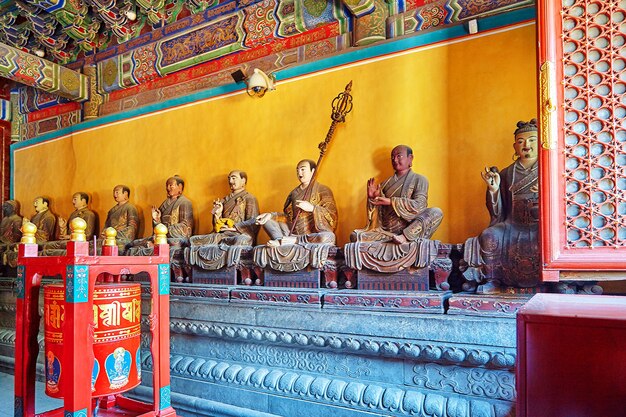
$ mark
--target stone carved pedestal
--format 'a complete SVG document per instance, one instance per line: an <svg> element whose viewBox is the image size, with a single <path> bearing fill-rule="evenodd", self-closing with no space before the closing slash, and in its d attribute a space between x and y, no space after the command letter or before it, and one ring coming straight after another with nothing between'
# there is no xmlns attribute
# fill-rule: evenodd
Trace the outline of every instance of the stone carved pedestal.
<svg viewBox="0 0 626 417"><path fill-rule="evenodd" d="M254 249L258 253L253 261L255 265L254 271L260 278L262 285L270 287L299 288L325 288L334 289L338 287L338 258L342 258L338 247L331 246L328 250L327 256L320 261L321 267L315 267L307 261L301 262L303 264L283 264L278 259L274 259L271 251L262 246L258 246ZM265 256L259 256L263 251L267 251ZM259 263L261 258L263 262Z"/></svg>
<svg viewBox="0 0 626 417"><path fill-rule="evenodd" d="M399 291L428 291L429 287L429 268L411 268L411 269L394 273L383 273L364 269L358 272L358 281L357 288L360 290Z"/></svg>
<svg viewBox="0 0 626 417"><path fill-rule="evenodd" d="M252 261L252 248L248 249L242 249L237 261L234 265L227 265L221 268L213 270L204 268L195 264L191 265L192 275L192 282L197 284L220 285L261 285L262 281L262 271L256 272Z"/></svg>
<svg viewBox="0 0 626 417"><path fill-rule="evenodd" d="M503 294L493 295L457 293L448 300L449 304L448 314L453 315L487 316L504 317L515 317L518 310L533 296L530 294Z"/></svg>

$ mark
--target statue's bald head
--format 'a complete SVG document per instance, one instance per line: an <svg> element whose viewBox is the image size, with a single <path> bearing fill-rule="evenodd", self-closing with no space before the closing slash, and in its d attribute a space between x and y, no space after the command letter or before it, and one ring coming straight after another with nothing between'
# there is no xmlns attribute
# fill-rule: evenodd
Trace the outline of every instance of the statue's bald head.
<svg viewBox="0 0 626 417"><path fill-rule="evenodd" d="M3 214L6 217L10 216L14 214L18 214L19 210L19 203L15 200L7 200L2 204L2 208Z"/></svg>
<svg viewBox="0 0 626 417"><path fill-rule="evenodd" d="M403 175L409 171L412 166L413 156L413 151L409 146L405 145L399 145L394 147L391 153L391 160L393 168L397 175Z"/></svg>
<svg viewBox="0 0 626 417"><path fill-rule="evenodd" d="M404 151L406 156L413 155L413 153L412 148L406 145L398 145L392 149L392 154L393 156L394 152L400 152Z"/></svg>

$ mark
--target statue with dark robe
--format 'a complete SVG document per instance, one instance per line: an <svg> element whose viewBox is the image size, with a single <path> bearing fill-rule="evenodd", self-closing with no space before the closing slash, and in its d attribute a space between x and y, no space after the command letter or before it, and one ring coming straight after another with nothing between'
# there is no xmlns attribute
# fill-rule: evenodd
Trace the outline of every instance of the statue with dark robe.
<svg viewBox="0 0 626 417"><path fill-rule="evenodd" d="M57 240L45 243L43 247L43 256L63 256L66 252L67 243L70 238L70 234L68 230L68 224L75 218L80 218L86 221L85 237L87 241L91 241L97 230L97 214L88 208L89 196L83 192L78 192L73 195L72 202L75 209L70 215L67 220L61 217L58 218L58 233Z"/></svg>
<svg viewBox="0 0 626 417"><path fill-rule="evenodd" d="M3 264L7 263L3 256L7 250L15 246L21 240L21 228L23 220L19 213L19 203L15 200L7 200L2 205L2 210L3 216L0 222L0 258Z"/></svg>
<svg viewBox="0 0 626 417"><path fill-rule="evenodd" d="M255 243L259 225L255 224L259 211L257 199L245 189L247 184L247 174L239 170L234 170L227 175L231 193L223 198L214 201L212 212L213 232L209 234L190 237L190 247L185 249L185 258L190 265L199 267L208 270L217 270L224 267L239 266L241 255L243 249L252 249Z"/></svg>
<svg viewBox="0 0 626 417"><path fill-rule="evenodd" d="M412 171L413 153L412 149L405 145L398 145L391 151L391 161L395 174L380 184L376 184L374 177L368 180L367 189L367 226L363 229L357 229L351 235L351 243L344 245L344 251L347 265L356 270L367 269L378 272L393 273L412 267L426 267L437 256L437 241L431 241L430 237L435 233L443 218L443 212L437 207L428 208L428 179Z"/></svg>
<svg viewBox="0 0 626 417"><path fill-rule="evenodd" d="M538 248L538 158L537 123L533 118L530 122L518 122L514 135L515 162L499 172L494 166L481 174L487 186L486 203L491 219L490 226L477 237L470 238L465 242L464 258L470 268L464 274L466 278L479 284L478 291L485 293L499 292L504 287L520 287L525 288L537 286L540 281L540 262Z"/></svg>
<svg viewBox="0 0 626 417"><path fill-rule="evenodd" d="M37 228L35 235L36 242L41 249L46 242L55 238L56 216L49 210L49 200L47 197L39 196L34 199L33 204L36 214L29 220L26 216L22 220L23 224L29 222L33 223ZM17 242L6 249L5 256L5 264L14 268L17 266L17 261L18 253Z"/></svg>
<svg viewBox="0 0 626 417"><path fill-rule="evenodd" d="M265 213L258 216L256 220L257 224L262 226L271 239L263 246L256 247L254 251L254 263L261 267L269 266L274 270L286 272L301 270L310 265L319 269L326 262L330 248L334 246L338 215L336 205L332 191L326 186L315 181L312 186L310 197L306 200L305 191L312 179L317 164L311 160L303 160L298 163L296 170L300 185L290 192L285 202L282 213Z"/></svg>
<svg viewBox="0 0 626 417"><path fill-rule="evenodd" d="M184 185L184 180L180 177L175 175L166 181L166 189L167 197L157 209L154 205L151 211L153 228L160 223L164 224L168 229L167 238L167 242L170 246L170 262L176 279L183 277L183 266L182 264L184 247L188 246L189 242L189 238L192 234L193 226L193 213L191 201L183 195ZM153 236L147 238L135 240L129 244L126 251L126 255L133 256L150 256L154 254L154 249Z"/></svg>
<svg viewBox="0 0 626 417"><path fill-rule="evenodd" d="M124 253L126 245L136 239L139 227L139 217L137 209L133 204L129 202L130 192L129 186L121 185L117 185L113 191L113 198L118 203L109 210L103 229L97 242L98 250L99 254L103 243L106 237L105 230L110 227L114 228L117 231L116 240L120 255Z"/></svg>
<svg viewBox="0 0 626 417"><path fill-rule="evenodd" d="M54 239L55 237L56 216L49 210L49 200L45 197L37 197L34 201L33 205L34 205L36 213L30 220L37 228L37 232L34 234L38 245L42 245L47 242ZM23 220L28 221L28 218Z"/></svg>

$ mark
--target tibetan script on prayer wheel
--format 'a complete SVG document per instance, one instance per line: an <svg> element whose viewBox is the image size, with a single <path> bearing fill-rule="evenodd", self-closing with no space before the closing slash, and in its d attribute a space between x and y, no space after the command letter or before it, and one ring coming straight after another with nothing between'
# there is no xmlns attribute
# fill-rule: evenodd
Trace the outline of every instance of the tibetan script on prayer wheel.
<svg viewBox="0 0 626 417"><path fill-rule="evenodd" d="M85 364L85 369L92 369L92 393L93 397L120 393L136 387L141 380L140 348L141 288L139 283L124 283L120 284L102 284L96 285L93 296L93 346L94 360L92 364ZM64 323L65 296L63 284L52 284L44 286L44 325L46 394L59 399L63 397L63 348L62 327Z"/></svg>

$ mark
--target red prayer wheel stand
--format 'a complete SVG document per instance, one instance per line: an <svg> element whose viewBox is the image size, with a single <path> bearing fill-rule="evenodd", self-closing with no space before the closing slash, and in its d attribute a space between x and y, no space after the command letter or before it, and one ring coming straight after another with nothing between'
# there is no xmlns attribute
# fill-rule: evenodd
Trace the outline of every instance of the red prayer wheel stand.
<svg viewBox="0 0 626 417"><path fill-rule="evenodd" d="M167 244L155 245L154 256L117 256L117 247L103 247L103 256L90 256L88 242L68 242L66 257L39 257L37 244L20 244L18 256L15 362L15 417L35 417L35 395L36 365L39 348L37 338L40 320L38 306L42 276L62 276L63 284L50 284L44 287L44 321L46 394L63 399L63 407L37 414L38 417L90 417L95 411L93 397L104 398L97 411L99 416L151 416L176 417L175 411L171 406L169 362L169 287L170 279L169 248ZM141 383L140 331L141 309L141 283L120 282L120 276L145 272L150 276L150 287L146 293L150 295L150 351L153 361L152 373L153 403L148 403L126 398L121 394ZM106 277L107 284L95 283Z"/></svg>

